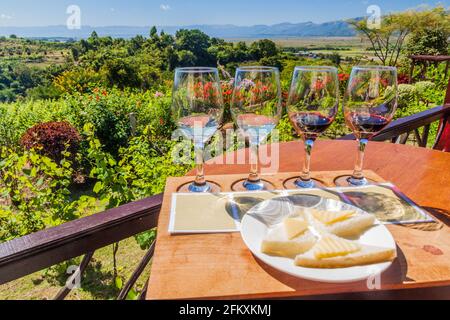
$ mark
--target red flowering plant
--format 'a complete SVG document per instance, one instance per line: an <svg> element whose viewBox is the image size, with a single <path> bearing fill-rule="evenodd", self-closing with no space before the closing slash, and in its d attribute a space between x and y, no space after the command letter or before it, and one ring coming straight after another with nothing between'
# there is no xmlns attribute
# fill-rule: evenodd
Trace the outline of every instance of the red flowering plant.
<svg viewBox="0 0 450 320"><path fill-rule="evenodd" d="M90 94L88 98L90 101L94 100L98 102L104 97L106 97L108 96L108 92L106 89L102 89L102 88L97 87L93 89L92 88L91 96Z"/></svg>
<svg viewBox="0 0 450 320"><path fill-rule="evenodd" d="M280 98L277 81L276 83L272 77L261 77L262 79L245 78L235 85L231 111L240 127L245 126L255 126L259 127L263 124L269 127L276 124L274 117L279 113L279 108Z"/></svg>
<svg viewBox="0 0 450 320"><path fill-rule="evenodd" d="M271 83L267 84L259 80L253 81L248 79L244 79L234 90L234 103L245 105L249 106L251 109L251 106L259 106L269 101L273 101L278 99L277 89Z"/></svg>
<svg viewBox="0 0 450 320"><path fill-rule="evenodd" d="M231 79L227 81L221 81L222 97L223 97L224 105L224 115L223 120L225 123L232 122L231 109L231 103L233 94L234 84L234 79Z"/></svg>
<svg viewBox="0 0 450 320"><path fill-rule="evenodd" d="M234 79L232 79L228 81L221 81L221 86L223 99L226 106L228 106L230 105L233 93Z"/></svg>
<svg viewBox="0 0 450 320"><path fill-rule="evenodd" d="M346 73L340 73L338 74L339 86L341 95L345 95L344 94L347 88L349 77L350 79L350 75Z"/></svg>
<svg viewBox="0 0 450 320"><path fill-rule="evenodd" d="M195 112L200 113L208 113L208 111L215 108L219 105L221 105L223 100L221 91L218 85L210 81L206 82L198 82L194 84L188 86L187 91L187 95L191 102L191 106L195 108ZM183 95L182 89L179 94Z"/></svg>

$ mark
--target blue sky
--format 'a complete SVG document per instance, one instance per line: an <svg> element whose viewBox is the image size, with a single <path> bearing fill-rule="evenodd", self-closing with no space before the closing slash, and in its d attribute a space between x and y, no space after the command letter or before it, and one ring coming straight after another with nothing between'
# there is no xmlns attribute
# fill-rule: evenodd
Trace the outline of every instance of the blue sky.
<svg viewBox="0 0 450 320"><path fill-rule="evenodd" d="M185 0L71 0L0 0L0 26L40 26L65 24L68 16L66 10L68 6L74 4L79 6L81 10L82 25L100 26L123 25L141 26L158 25L222 24L252 25L257 24L272 24L284 22L303 22L308 21L323 22L366 15L366 10L369 5L375 4L379 6L384 13L415 7L424 4L435 5L440 3L447 7L450 7L450 0L433 1L415 0L289 0L272 0L268 1L260 0Z"/></svg>

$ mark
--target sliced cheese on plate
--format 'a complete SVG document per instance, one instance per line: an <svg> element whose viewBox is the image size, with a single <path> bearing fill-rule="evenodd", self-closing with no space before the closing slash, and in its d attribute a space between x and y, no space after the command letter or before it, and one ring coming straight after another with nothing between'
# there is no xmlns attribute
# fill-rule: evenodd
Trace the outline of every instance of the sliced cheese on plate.
<svg viewBox="0 0 450 320"><path fill-rule="evenodd" d="M307 221L300 217L289 217L283 220L283 222L288 239L290 240L300 235L305 232L308 228L308 224L309 225Z"/></svg>
<svg viewBox="0 0 450 320"><path fill-rule="evenodd" d="M317 239L311 231L307 230L297 237L292 239L289 239L286 232L284 224L281 224L276 227L270 231L263 241L261 245L261 251L266 254L270 255L283 257L292 258L309 250L314 246L317 241Z"/></svg>
<svg viewBox="0 0 450 320"><path fill-rule="evenodd" d="M355 215L357 213L354 211L340 211L336 212L332 211L314 210L311 212L315 219L319 220L321 222L326 225L331 225L338 222L347 220L348 219Z"/></svg>

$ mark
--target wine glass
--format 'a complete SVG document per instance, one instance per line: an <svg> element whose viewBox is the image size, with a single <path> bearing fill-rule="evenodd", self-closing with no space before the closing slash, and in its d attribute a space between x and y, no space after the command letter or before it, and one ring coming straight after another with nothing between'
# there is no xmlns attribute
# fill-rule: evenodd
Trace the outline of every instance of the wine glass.
<svg viewBox="0 0 450 320"><path fill-rule="evenodd" d="M383 129L392 121L397 107L398 93L397 70L395 67L380 66L358 66L353 68L349 81L344 100L344 115L346 124L353 132L358 142L358 155L354 171L351 177L347 179L348 183L353 186L363 186L368 184L368 180L364 177L363 170L364 155L369 140Z"/></svg>
<svg viewBox="0 0 450 320"><path fill-rule="evenodd" d="M258 173L259 153L259 146L269 135L277 125L280 119L282 110L281 96L280 77L278 68L259 66L239 67L236 72L233 94L231 104L231 112L235 123L245 137L249 141L251 169L248 179L243 182L243 186L246 190L253 191L266 189L266 185Z"/></svg>
<svg viewBox="0 0 450 320"><path fill-rule="evenodd" d="M339 90L338 71L335 67L319 66L301 66L295 68L287 104L287 109L289 118L296 132L303 139L305 147L305 158L302 173L300 177L286 181L285 186L287 187L292 184L298 188L312 188L316 186L315 182L311 177L310 171L311 155L315 140L333 123L337 114L339 103Z"/></svg>
<svg viewBox="0 0 450 320"><path fill-rule="evenodd" d="M217 68L195 67L189 68L177 68L175 71L175 77L173 89L173 98L172 109L173 117L182 135L194 142L195 155L197 174L194 182L189 185L188 190L191 192L208 192L212 190L211 184L206 181L204 173L204 146L219 129L222 122L222 118L224 110L224 106L218 72Z"/></svg>

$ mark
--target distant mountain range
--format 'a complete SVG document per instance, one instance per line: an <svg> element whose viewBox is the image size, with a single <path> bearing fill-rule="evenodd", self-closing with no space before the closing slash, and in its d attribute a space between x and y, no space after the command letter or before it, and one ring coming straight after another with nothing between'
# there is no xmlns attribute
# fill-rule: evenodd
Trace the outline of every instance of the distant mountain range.
<svg viewBox="0 0 450 320"><path fill-rule="evenodd" d="M348 23L344 21L333 21L335 22L319 23L308 22L300 23L284 23L272 25L239 26L233 25L200 25L178 26L160 26L157 30L163 30L167 33L173 34L180 29L199 29L212 37L229 38L271 38L294 37L335 37L354 36L356 33ZM117 38L129 38L139 35L148 36L150 27L122 26L110 26L100 27L84 26L78 30L69 30L63 25L56 26L34 27L0 27L0 36L7 36L14 34L21 37L34 38L75 38L73 39L87 38L94 30L101 36L109 36Z"/></svg>

